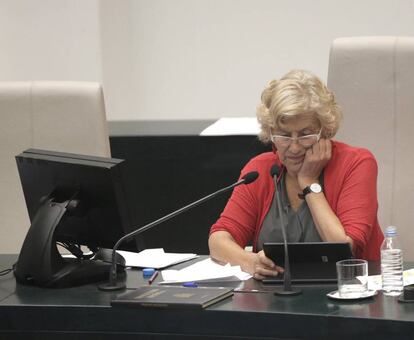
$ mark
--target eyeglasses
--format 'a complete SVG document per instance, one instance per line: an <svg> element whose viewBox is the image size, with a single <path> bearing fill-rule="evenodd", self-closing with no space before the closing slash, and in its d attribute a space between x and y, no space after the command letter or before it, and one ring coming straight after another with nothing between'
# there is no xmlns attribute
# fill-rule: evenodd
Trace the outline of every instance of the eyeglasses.
<svg viewBox="0 0 414 340"><path fill-rule="evenodd" d="M293 141L297 140L300 145L306 148L306 147L310 147L319 141L321 134L322 129L321 128L318 134L311 134L298 137L292 137L280 135L270 135L272 142L282 147L288 147Z"/></svg>

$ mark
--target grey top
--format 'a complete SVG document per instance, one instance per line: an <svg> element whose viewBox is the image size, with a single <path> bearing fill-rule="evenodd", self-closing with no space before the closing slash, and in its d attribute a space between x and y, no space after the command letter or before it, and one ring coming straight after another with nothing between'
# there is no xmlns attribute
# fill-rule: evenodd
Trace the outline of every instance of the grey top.
<svg viewBox="0 0 414 340"><path fill-rule="evenodd" d="M283 172L282 177L278 184L278 190L279 190L283 216L287 238L287 242L323 242L316 228L309 208L305 200L301 204L296 212L291 207L288 198L285 177L286 172ZM283 237L279 212L276 201L276 195L274 195L272 204L263 222L261 230L258 238L257 247L257 251L263 250L263 242L283 242ZM323 187L323 175L322 173L319 179L322 187Z"/></svg>

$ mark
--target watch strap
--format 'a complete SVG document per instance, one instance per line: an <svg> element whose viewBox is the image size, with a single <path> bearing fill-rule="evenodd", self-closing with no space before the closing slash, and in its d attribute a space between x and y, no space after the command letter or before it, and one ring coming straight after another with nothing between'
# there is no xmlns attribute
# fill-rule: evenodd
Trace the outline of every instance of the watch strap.
<svg viewBox="0 0 414 340"><path fill-rule="evenodd" d="M324 191L322 190L322 186L318 183L314 183L310 185L305 187L303 190L303 192L298 194L298 197L301 199L305 199L305 196L310 193L313 192L311 188L312 185L317 184L321 187L321 191L320 192Z"/></svg>

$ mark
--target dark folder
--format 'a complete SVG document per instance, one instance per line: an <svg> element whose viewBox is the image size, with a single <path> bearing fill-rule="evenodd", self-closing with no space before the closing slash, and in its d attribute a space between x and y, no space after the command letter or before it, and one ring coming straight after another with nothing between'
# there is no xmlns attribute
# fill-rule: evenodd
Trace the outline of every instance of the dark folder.
<svg viewBox="0 0 414 340"><path fill-rule="evenodd" d="M291 278L293 283L322 283L337 282L336 262L341 260L348 259L353 257L350 245L349 243L310 242L306 243L288 243L289 258L291 273ZM283 243L264 243L263 249L267 257L271 259L278 265L284 267L284 247ZM263 283L279 283L283 282L283 274L276 277L268 277L263 280Z"/></svg>
<svg viewBox="0 0 414 340"><path fill-rule="evenodd" d="M192 288L177 286L156 286L149 285L139 287L136 289L119 296L112 300L111 303L114 307L118 305L124 306L141 308L146 307L169 308L205 308L232 295L233 295L232 289L228 288L214 287L192 287Z"/></svg>

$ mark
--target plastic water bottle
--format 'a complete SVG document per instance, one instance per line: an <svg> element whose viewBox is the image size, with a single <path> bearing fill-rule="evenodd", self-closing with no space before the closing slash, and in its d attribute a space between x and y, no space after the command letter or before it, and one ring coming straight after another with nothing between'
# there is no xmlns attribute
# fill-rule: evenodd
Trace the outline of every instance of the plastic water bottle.
<svg viewBox="0 0 414 340"><path fill-rule="evenodd" d="M397 236L397 229L393 225L386 228L384 240L381 247L381 264L382 286L383 295L394 296L399 296L403 291L403 260L402 251Z"/></svg>

